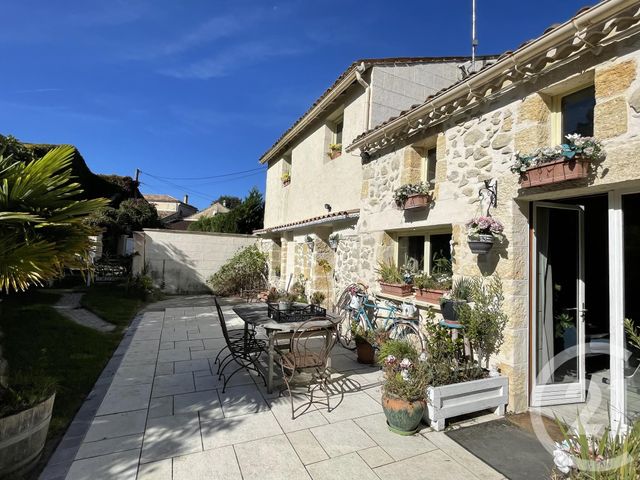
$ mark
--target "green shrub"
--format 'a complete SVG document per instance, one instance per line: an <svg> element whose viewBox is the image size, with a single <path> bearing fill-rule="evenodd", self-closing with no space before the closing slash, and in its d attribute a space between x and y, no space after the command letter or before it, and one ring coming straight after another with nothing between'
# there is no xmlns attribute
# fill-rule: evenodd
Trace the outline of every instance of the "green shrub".
<svg viewBox="0 0 640 480"><path fill-rule="evenodd" d="M261 288L266 287L267 263L267 255L259 250L256 245L251 245L240 250L212 276L206 281L216 295L231 295L240 293L242 289L257 288Z"/></svg>
<svg viewBox="0 0 640 480"><path fill-rule="evenodd" d="M379 276L380 281L385 283L396 284L400 284L404 283L404 278L402 272L395 263L391 260L387 261L382 261L378 263L378 267L375 271Z"/></svg>
<svg viewBox="0 0 640 480"><path fill-rule="evenodd" d="M31 408L49 398L56 391L56 383L53 378L41 375L36 375L16 374L10 378L11 384L7 389L0 388L0 418L9 416Z"/></svg>

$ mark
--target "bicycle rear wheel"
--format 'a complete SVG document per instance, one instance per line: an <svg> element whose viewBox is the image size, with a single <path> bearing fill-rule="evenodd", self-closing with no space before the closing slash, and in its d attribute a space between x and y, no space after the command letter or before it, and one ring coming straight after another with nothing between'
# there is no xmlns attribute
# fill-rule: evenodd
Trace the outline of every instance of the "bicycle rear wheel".
<svg viewBox="0 0 640 480"><path fill-rule="evenodd" d="M396 340L400 340L405 341L411 345L420 353L424 351L424 345L423 338L415 324L408 322L395 322L389 329L389 338Z"/></svg>

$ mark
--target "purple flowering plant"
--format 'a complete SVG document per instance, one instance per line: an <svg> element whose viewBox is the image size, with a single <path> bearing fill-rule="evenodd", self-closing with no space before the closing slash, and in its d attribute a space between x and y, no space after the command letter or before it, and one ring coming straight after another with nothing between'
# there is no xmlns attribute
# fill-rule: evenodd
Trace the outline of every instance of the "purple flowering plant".
<svg viewBox="0 0 640 480"><path fill-rule="evenodd" d="M502 238L504 227L500 221L490 216L479 216L471 219L466 223L467 233L469 237L475 237L479 235L491 235L497 238Z"/></svg>

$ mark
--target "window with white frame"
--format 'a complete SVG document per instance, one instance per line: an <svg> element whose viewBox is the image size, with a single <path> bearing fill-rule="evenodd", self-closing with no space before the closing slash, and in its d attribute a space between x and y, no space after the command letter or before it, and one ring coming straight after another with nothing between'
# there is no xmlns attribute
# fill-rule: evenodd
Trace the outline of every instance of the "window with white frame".
<svg viewBox="0 0 640 480"><path fill-rule="evenodd" d="M291 152L286 153L288 154L283 155L282 160L282 169L281 178L283 185L288 185L291 180L291 172L292 156Z"/></svg>
<svg viewBox="0 0 640 480"><path fill-rule="evenodd" d="M452 236L450 227L420 232L398 233L396 237L397 245L397 255L396 257L397 265L402 266L412 263L417 266L419 270L427 272L431 275L439 260L444 259L451 262L451 249L450 245Z"/></svg>

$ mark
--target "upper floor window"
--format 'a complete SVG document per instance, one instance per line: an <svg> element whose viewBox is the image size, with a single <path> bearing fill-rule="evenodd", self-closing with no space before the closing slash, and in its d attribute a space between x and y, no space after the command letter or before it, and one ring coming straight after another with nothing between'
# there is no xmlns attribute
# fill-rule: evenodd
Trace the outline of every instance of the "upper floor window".
<svg viewBox="0 0 640 480"><path fill-rule="evenodd" d="M334 130L333 141L334 144L340 144L341 146L343 139L343 117L341 117L335 124Z"/></svg>
<svg viewBox="0 0 640 480"><path fill-rule="evenodd" d="M327 154L330 159L334 159L338 157L342 154L343 133L344 119L344 112L340 112L334 116L329 118L327 125L329 131L329 135L327 139L329 144L328 147Z"/></svg>
<svg viewBox="0 0 640 480"><path fill-rule="evenodd" d="M282 162L281 179L284 186L288 185L291 181L291 170L292 156L290 152L282 156Z"/></svg>
<svg viewBox="0 0 640 480"><path fill-rule="evenodd" d="M555 119L553 130L553 144L566 143L566 135L577 133L583 136L593 137L594 127L595 89L592 84L590 86L557 96L553 98L553 108Z"/></svg>
<svg viewBox="0 0 640 480"><path fill-rule="evenodd" d="M431 187L435 187L436 175L436 164L437 160L436 149L435 147L426 149L425 160L425 180Z"/></svg>

